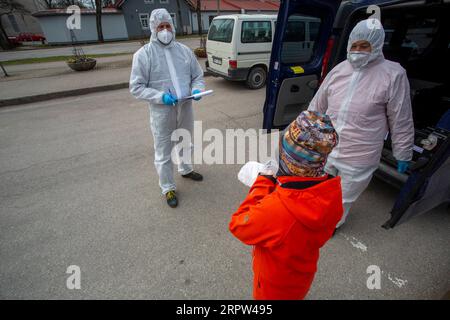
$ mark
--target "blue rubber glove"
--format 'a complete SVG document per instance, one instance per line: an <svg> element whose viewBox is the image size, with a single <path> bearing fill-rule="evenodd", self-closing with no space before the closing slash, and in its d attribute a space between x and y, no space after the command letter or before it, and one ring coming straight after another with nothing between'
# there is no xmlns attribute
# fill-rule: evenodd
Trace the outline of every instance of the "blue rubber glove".
<svg viewBox="0 0 450 320"><path fill-rule="evenodd" d="M174 106L176 102L177 104L177 99L169 93L164 93L162 97L162 100L165 105L169 105Z"/></svg>
<svg viewBox="0 0 450 320"><path fill-rule="evenodd" d="M397 161L397 171L400 173L405 173L407 170L409 166L409 161L399 161L401 160Z"/></svg>
<svg viewBox="0 0 450 320"><path fill-rule="evenodd" d="M192 95L197 94L202 92L200 91L202 90L196 89L192 91ZM198 101L202 98L200 97L196 98L194 98L194 100Z"/></svg>

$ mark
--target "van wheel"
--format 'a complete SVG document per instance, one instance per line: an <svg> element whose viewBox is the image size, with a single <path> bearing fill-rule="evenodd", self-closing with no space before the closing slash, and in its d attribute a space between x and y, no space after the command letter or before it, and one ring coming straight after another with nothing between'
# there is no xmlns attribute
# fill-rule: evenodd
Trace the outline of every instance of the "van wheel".
<svg viewBox="0 0 450 320"><path fill-rule="evenodd" d="M267 74L264 68L260 67L255 67L250 70L246 82L247 87L251 89L258 89L262 88L265 84L266 82Z"/></svg>

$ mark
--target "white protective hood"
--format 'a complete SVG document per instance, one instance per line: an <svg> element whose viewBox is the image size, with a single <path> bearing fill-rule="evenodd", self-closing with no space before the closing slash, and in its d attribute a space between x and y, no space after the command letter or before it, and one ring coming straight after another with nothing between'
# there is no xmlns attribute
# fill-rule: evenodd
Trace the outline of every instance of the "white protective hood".
<svg viewBox="0 0 450 320"><path fill-rule="evenodd" d="M368 41L371 45L372 51L369 59L367 64L370 64L371 62L376 60L380 57L384 57L382 52L384 43L385 35L384 29L379 20L375 19L367 19L359 22L353 29L349 37L347 48L347 53L349 53L351 47L354 42L363 40Z"/></svg>
<svg viewBox="0 0 450 320"><path fill-rule="evenodd" d="M172 18L167 10L163 8L159 8L161 9L156 9L151 12L150 21L149 20L151 35L150 40L151 42L158 41L157 38L157 27L163 22L169 22L172 28L173 38L172 43L175 41L175 37L176 31L173 22Z"/></svg>

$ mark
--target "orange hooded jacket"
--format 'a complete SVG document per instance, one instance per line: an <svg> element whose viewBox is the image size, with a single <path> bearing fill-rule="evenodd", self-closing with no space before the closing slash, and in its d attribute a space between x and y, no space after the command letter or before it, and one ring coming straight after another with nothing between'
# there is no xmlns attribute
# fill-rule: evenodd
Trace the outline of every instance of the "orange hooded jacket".
<svg viewBox="0 0 450 320"><path fill-rule="evenodd" d="M317 269L319 250L331 237L337 224L340 220L343 213L340 177L327 176L318 178L291 176L280 176L276 181L273 177L259 176L251 188L247 197L236 212L232 216L229 226L230 231L245 244L254 245L253 256L253 266L254 278L253 295L255 299L304 299L310 287Z"/></svg>

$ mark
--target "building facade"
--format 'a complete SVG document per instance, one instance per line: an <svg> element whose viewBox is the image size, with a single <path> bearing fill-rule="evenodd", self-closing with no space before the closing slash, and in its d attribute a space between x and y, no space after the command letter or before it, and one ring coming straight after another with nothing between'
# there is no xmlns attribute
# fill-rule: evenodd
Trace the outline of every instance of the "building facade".
<svg viewBox="0 0 450 320"><path fill-rule="evenodd" d="M63 44L72 43L72 35L70 31L67 27L67 21L72 13L67 13L65 9L50 9L37 12L33 14L39 21L46 39L49 44ZM106 8L102 10L102 32L105 41L120 40L128 40L128 35L124 17L121 11L114 8ZM81 9L80 13L80 29L73 29L76 43L90 43L98 41L95 10L91 9Z"/></svg>
<svg viewBox="0 0 450 320"><path fill-rule="evenodd" d="M221 1L213 0L201 0L201 25L203 32L207 32L211 23L212 19L218 15L243 14L277 14L279 9L279 1L263 0L219 0ZM198 32L197 12L193 9L192 14L192 30L194 34ZM196 8L196 0L188 0L193 8Z"/></svg>
<svg viewBox="0 0 450 320"><path fill-rule="evenodd" d="M160 8L165 8L171 15L174 21L177 34L192 34L192 23L191 8L186 0L121 0L116 3L116 7L122 11L125 19L129 39L141 38L150 36L149 20L151 12L155 9Z"/></svg>
<svg viewBox="0 0 450 320"><path fill-rule="evenodd" d="M198 32L198 25L196 8L197 0L116 0L114 7L102 9L102 29L105 41L150 38L150 32L149 22L151 12L158 8L165 8L171 15L174 21L177 34L190 34ZM208 31L212 19L218 15L246 13L247 14L277 14L280 2L269 0L201 0L201 24L204 34ZM66 21L69 16L65 9L50 9L36 12L32 15L39 20L42 30L49 44L71 43L71 34L66 25ZM95 9L81 9L81 30L73 30L78 42L97 42L97 33L95 19Z"/></svg>

